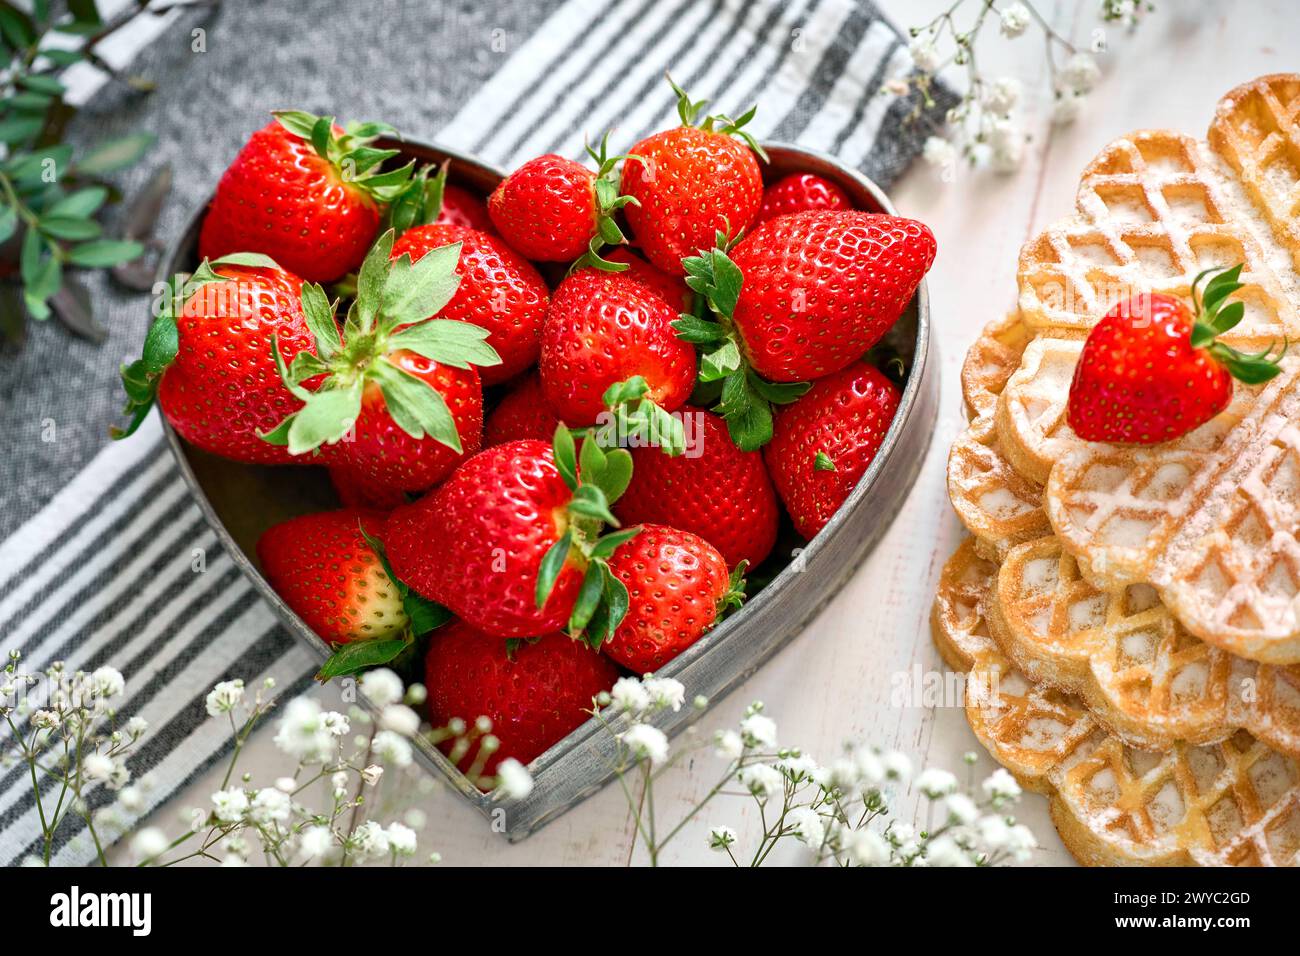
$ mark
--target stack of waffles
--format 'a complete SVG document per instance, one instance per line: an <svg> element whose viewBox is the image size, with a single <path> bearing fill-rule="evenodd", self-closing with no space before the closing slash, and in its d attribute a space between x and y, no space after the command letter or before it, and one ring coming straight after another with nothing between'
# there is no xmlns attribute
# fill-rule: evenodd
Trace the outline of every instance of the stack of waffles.
<svg viewBox="0 0 1300 956"><path fill-rule="evenodd" d="M1236 88L1220 101L1206 141L1163 131L1141 131L1109 144L1083 173L1075 213L1030 240L1020 253L1018 310L988 326L966 357L961 380L970 423L949 451L950 500L970 535L944 567L933 615L933 636L947 664L968 673L965 713L988 751L1027 787L1050 796L1053 819L1071 853L1088 865L1300 865L1300 349L1288 354L1277 377L1259 387L1235 383L1234 401L1221 415L1175 442L1137 448L1084 442L1072 433L1064 415L1074 367L1088 331L1118 300L1140 292L1164 292L1190 300L1192 280L1204 269L1242 264L1244 319L1224 340L1245 352L1300 339L1300 75L1272 75Z"/></svg>

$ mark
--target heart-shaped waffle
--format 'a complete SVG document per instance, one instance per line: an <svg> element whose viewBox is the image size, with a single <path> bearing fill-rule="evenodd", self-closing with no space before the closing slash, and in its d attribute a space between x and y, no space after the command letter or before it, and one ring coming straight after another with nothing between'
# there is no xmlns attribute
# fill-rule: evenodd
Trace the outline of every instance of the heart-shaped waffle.
<svg viewBox="0 0 1300 956"><path fill-rule="evenodd" d="M1095 721L1077 698L1032 682L1015 669L991 639L985 614L997 565L980 557L968 539L944 565L932 614L933 635L942 655L952 666L969 672L966 714L973 731L992 755L1027 787L1049 795L1053 820L1066 846L1082 862L1089 865L1300 865L1300 765L1243 731L1216 745L1179 744L1164 753L1134 750Z"/></svg>

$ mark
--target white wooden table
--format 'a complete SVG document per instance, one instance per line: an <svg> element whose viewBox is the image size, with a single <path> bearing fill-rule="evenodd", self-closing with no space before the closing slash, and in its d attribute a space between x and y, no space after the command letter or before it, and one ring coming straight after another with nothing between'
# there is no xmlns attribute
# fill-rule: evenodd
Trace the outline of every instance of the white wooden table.
<svg viewBox="0 0 1300 956"><path fill-rule="evenodd" d="M950 184L919 162L892 191L898 209L931 225L940 250L929 280L942 391L939 425L919 480L889 533L849 583L811 627L701 721L702 731L735 724L748 701L761 698L780 727L780 740L828 761L846 739L868 741L959 772L962 754L977 749L981 776L996 766L980 749L955 702L935 709L898 705L899 684L943 667L928 638L928 614L940 565L963 536L944 491L947 447L963 423L958 377L962 356L982 325L1013 305L1017 250L1036 230L1070 210L1079 171L1111 138L1136 128L1163 127L1202 136L1217 98L1234 85L1261 74L1300 68L1300 11L1287 0L1230 3L1205 0L1160 0L1157 12L1132 36L1108 26L1110 52L1099 57L1104 76L1074 126L1052 128L1041 39L1032 31L1014 42L989 33L978 52L985 76L1016 75L1024 86L1023 122L1031 137L1022 170L1009 176L962 167ZM421 836L421 856L436 848L448 863L475 865L581 864L604 865L644 862L620 788L611 786L521 844L511 845L490 830L483 819L446 789L430 795L424 805L430 821ZM757 824L750 801L724 797L690 824L664 854L664 863L721 864L704 845L708 826L727 822L752 846ZM660 821L673 823L699 798L721 768L709 756L693 771L684 769L656 789ZM1038 4L1059 32L1084 48L1097 25L1095 0ZM1027 794L1018 813L1043 843L1034 863L1071 863L1050 825L1044 798ZM159 811L156 819L172 833L184 808L205 805L220 781L220 771L207 775ZM282 768L265 729L251 743L241 764L266 786ZM925 22L951 0L876 0L901 28ZM900 808L906 818L915 799L910 795ZM328 707L334 692L316 690Z"/></svg>

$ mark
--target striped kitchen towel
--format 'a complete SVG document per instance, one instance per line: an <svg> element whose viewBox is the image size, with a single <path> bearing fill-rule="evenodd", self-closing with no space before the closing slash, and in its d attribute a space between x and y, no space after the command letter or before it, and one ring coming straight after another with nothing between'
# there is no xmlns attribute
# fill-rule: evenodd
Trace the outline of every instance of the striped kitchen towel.
<svg viewBox="0 0 1300 956"><path fill-rule="evenodd" d="M289 105L351 117L388 119L413 138L434 140L506 167L546 151L581 157L584 140L612 127L616 149L674 121L675 102L662 74L731 115L760 104L750 130L760 139L793 141L835 154L887 186L919 151L927 126L907 120L917 103L880 92L886 82L911 70L905 42L870 3L832 0L545 0L538 4L476 4L472 10L426 3L321 4L306 37L292 6L226 0L220 20L204 21L201 53L190 21L145 32L134 62L160 83L158 92L140 101L106 87L87 104L102 125L141 126L160 132L159 152L178 170L176 192L159 228L173 237L267 108ZM153 419L130 441L106 445L103 435L118 399L114 367L141 340L147 305L97 285L110 313L112 338L98 353L43 327L17 358L0 362L0 432L7 442L0 477L0 652L19 647L30 669L61 659L74 669L113 664L128 678L123 715L145 717L151 729L130 764L134 776L149 775L145 814L224 755L228 729L204 717L203 696L217 680L241 676L249 685L273 676L284 693L307 685L314 660L285 633L218 545L186 491ZM22 766L0 767L0 864L18 863L37 848L38 813ZM61 833L54 861L73 865L93 859L90 840L71 823ZM37 422L56 422L62 437L48 450L34 444ZM942 92L930 110L931 120L951 103ZM78 382L72 399L50 382Z"/></svg>

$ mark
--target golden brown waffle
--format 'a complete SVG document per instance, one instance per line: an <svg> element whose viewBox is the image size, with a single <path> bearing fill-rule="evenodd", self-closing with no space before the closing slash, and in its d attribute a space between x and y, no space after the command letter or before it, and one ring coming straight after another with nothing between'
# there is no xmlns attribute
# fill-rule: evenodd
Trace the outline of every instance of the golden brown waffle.
<svg viewBox="0 0 1300 956"><path fill-rule="evenodd" d="M1020 364L1021 356L1029 340L1029 330L1020 319L1018 311L1012 311L1005 316L988 324L968 351L961 370L962 391L969 419L974 420L992 415L999 396L1008 379Z"/></svg>
<svg viewBox="0 0 1300 956"><path fill-rule="evenodd" d="M1289 251L1296 267L1300 268L1300 107L1300 77L1293 74L1276 74L1263 77L1237 88L1221 100L1209 132L1209 143L1233 168L1255 205L1267 218L1278 242Z"/></svg>
<svg viewBox="0 0 1300 956"><path fill-rule="evenodd" d="M984 604L992 590L995 565L980 558L968 539L944 566L932 614L933 637L946 661L972 673L967 683L988 689L981 695L967 694L966 712L973 731L994 757L1027 787L1049 795L1053 820L1067 848L1086 865L1300 865L1300 765L1242 731L1220 744L1209 746L1178 745L1165 754L1133 750L1094 721L1075 697L1034 684L1013 668L988 635Z"/></svg>
<svg viewBox="0 0 1300 956"><path fill-rule="evenodd" d="M1013 545L1046 535L1050 530L1042 504L1040 486L1019 476L1000 451L992 418L984 417L970 423L950 448L947 475L949 496L954 509L965 526L977 540L980 553L987 557L1000 558Z"/></svg>
<svg viewBox="0 0 1300 956"><path fill-rule="evenodd" d="M1282 361L1283 372L1262 388L1237 387L1230 410L1178 441L1138 449L1086 443L1054 465L1043 497L1051 525L1067 550L1079 558L1090 581L1107 590L1135 583L1153 583L1165 603L1191 633L1236 655L1268 663L1300 663L1300 432L1293 423L1300 421L1300 356Z"/></svg>
<svg viewBox="0 0 1300 956"><path fill-rule="evenodd" d="M1025 323L1038 334L1085 333L1117 302L1139 292L1159 292L1190 299L1192 281L1204 269L1244 263L1238 297L1245 305L1245 318L1223 341L1246 348L1297 338L1298 325L1294 305L1298 285L1294 264L1281 252L1237 179L1205 143L1167 131L1147 130L1113 141L1087 167L1080 182L1074 215L1052 225L1022 247L1018 266L1019 306Z"/></svg>
<svg viewBox="0 0 1300 956"><path fill-rule="evenodd" d="M1066 419L1066 407L1070 385L1083 343L1083 339L1065 339L1052 336L1040 336L1028 344L1019 366L1005 384L996 405L995 420L999 444L1007 459L1021 476L1040 484L1045 483L1054 463L1082 443L1073 432Z"/></svg>
<svg viewBox="0 0 1300 956"><path fill-rule="evenodd" d="M1149 585L1139 584L1112 591L1100 591L1081 577L1075 563L1054 536L1048 536L1012 549L1002 563L987 611L991 633L1004 653L1030 678L1078 695L1096 718L1128 744L1142 749L1167 750L1180 740L1196 744L1222 741L1241 728L1288 756L1300 757L1300 667L1281 668L1236 658L1197 639L1175 621Z"/></svg>

